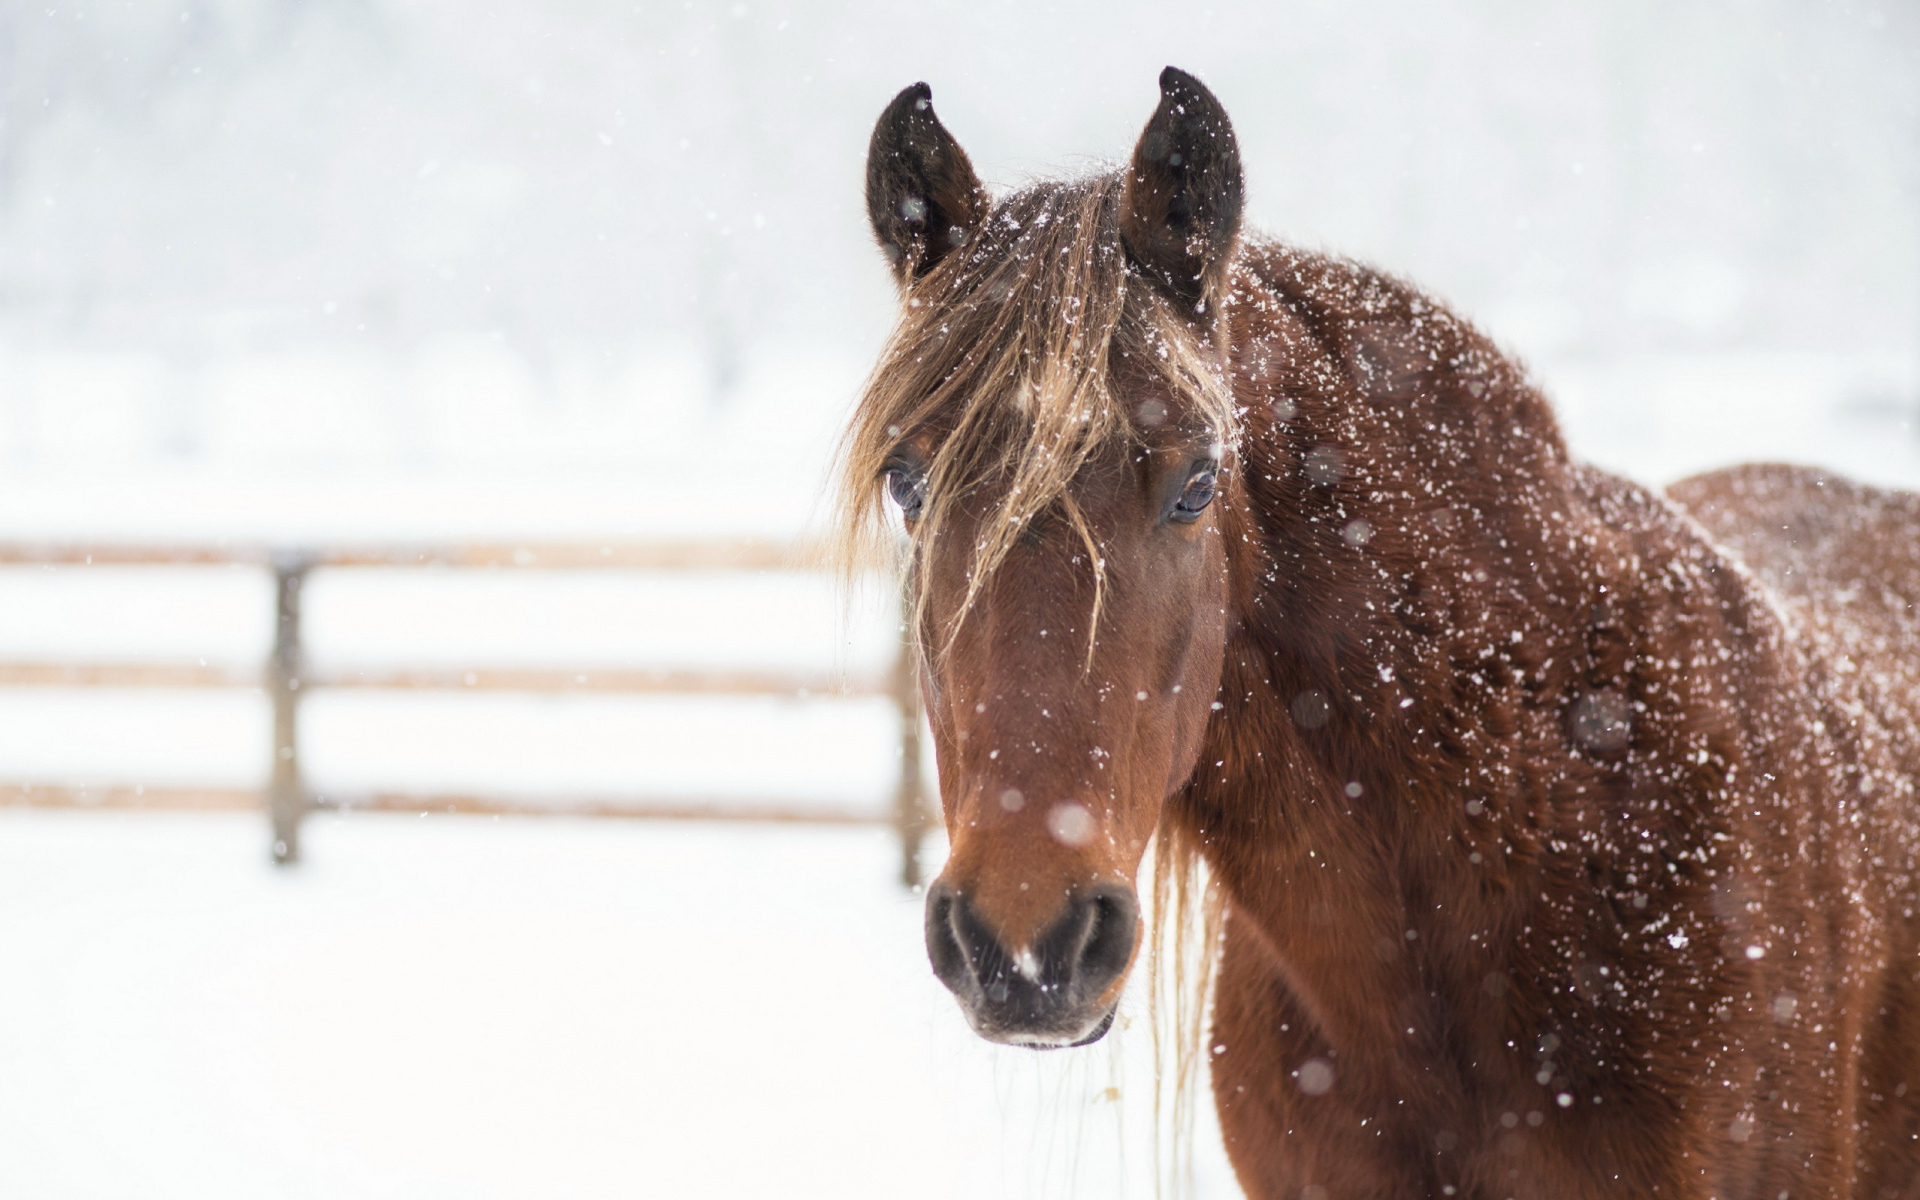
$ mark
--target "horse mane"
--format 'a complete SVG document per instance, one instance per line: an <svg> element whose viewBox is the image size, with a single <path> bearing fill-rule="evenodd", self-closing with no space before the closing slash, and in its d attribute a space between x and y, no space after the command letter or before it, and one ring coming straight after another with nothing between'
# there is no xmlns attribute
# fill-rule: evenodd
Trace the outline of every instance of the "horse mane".
<svg viewBox="0 0 1920 1200"><path fill-rule="evenodd" d="M1180 821L1163 818L1153 840L1153 887L1147 943L1149 1025L1153 1036L1156 1192L1161 1195L1183 1196L1194 1191L1193 1133L1208 1060L1206 1034L1211 1017L1214 977L1224 930L1225 898L1208 871L1199 836Z"/></svg>
<svg viewBox="0 0 1920 1200"><path fill-rule="evenodd" d="M1076 178L1038 182L1000 199L972 240L904 290L900 319L863 390L839 450L841 562L870 561L888 526L882 481L908 439L928 437L927 500L911 536L910 562L949 525L959 506L988 500L971 561L966 594L946 633L947 644L1023 530L1056 508L1086 547L1095 575L1095 604L1089 647L1096 636L1106 571L1097 538L1070 492L1078 472L1103 449L1138 435L1135 415L1123 411L1111 388L1115 352L1150 368L1224 448L1236 444L1237 422L1233 399L1204 335L1212 315L1188 316L1129 263L1119 224L1124 174L1111 170ZM924 616L923 596L914 588L915 616Z"/></svg>

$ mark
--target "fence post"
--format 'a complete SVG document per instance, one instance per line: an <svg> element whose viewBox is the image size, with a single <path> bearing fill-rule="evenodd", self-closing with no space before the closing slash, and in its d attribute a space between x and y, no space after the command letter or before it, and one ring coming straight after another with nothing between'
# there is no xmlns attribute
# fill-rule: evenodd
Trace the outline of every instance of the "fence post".
<svg viewBox="0 0 1920 1200"><path fill-rule="evenodd" d="M300 625L302 588L312 564L308 556L295 554L276 554L273 563L276 599L275 635L267 672L267 687L273 711L273 750L268 796L273 838L272 855L277 865L289 865L298 862L300 826L309 804L298 755L298 707L302 689L303 654Z"/></svg>
<svg viewBox="0 0 1920 1200"><path fill-rule="evenodd" d="M901 747L900 771L895 800L895 822L901 845L901 881L907 888L916 888L922 883L920 853L928 816L922 781L922 723L918 688L915 672L912 634L914 617L911 600L903 589L901 638L892 681L892 691L899 711Z"/></svg>

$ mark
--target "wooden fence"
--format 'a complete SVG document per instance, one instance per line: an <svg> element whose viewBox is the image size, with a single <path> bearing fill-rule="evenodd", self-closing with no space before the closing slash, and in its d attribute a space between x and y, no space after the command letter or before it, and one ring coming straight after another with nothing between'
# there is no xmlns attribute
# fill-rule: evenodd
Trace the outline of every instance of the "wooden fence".
<svg viewBox="0 0 1920 1200"><path fill-rule="evenodd" d="M225 545L0 543L0 565L75 566L250 566L271 572L275 586L275 631L269 659L257 670L193 664L0 661L0 687L264 688L273 709L270 773L265 789L130 786L84 787L0 781L0 804L195 809L266 808L271 820L273 858L284 865L299 860L301 820L315 808L360 811L428 812L891 825L899 837L903 883L919 883L919 849L929 818L922 780L922 733L917 690L905 641L884 674L842 679L823 672L696 669L500 667L319 670L307 662L302 635L302 593L314 571L349 568L430 568L483 570L767 571L802 572L817 569L791 544L744 541L587 544L451 544L309 548ZM396 792L315 795L301 768L299 711L302 697L317 688L388 689L473 692L765 695L792 697L886 696L898 710L900 763L889 815L771 801L652 796L577 799Z"/></svg>

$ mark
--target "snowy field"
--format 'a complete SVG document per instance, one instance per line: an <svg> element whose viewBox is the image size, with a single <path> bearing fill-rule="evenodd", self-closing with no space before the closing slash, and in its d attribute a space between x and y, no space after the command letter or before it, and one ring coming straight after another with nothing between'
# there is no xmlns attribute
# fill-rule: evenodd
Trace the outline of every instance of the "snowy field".
<svg viewBox="0 0 1920 1200"><path fill-rule="evenodd" d="M1041 1056L978 1043L924 965L918 900L892 882L894 848L886 833L457 818L323 817L312 822L307 864L285 873L265 865L260 821L239 816L0 813L0 1195L65 1200L207 1200L219 1197L490 1200L605 1197L1113 1197L1153 1195L1142 1115L1151 1103L1151 1046L1140 1018L1095 1049ZM1201 1131L1200 1195L1234 1195L1214 1134Z"/></svg>

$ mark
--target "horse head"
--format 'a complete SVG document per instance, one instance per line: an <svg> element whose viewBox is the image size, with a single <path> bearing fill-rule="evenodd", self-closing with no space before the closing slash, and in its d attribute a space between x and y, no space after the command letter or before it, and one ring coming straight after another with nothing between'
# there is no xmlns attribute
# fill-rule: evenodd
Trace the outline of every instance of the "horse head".
<svg viewBox="0 0 1920 1200"><path fill-rule="evenodd" d="M866 180L870 221L902 291L901 321L865 393L844 447L850 522L872 529L894 504L911 544L910 577L923 695L935 741L950 858L927 893L926 940L934 968L984 1038L1038 1048L1085 1044L1105 1034L1142 940L1135 878L1166 803L1194 774L1220 682L1230 603L1225 542L1246 518L1236 475L1237 416L1225 378L1220 309L1240 223L1242 179L1234 133L1220 104L1196 79L1169 67L1160 80L1162 95L1126 169L1032 186L993 201L936 115L924 83L900 92L873 133Z"/></svg>

